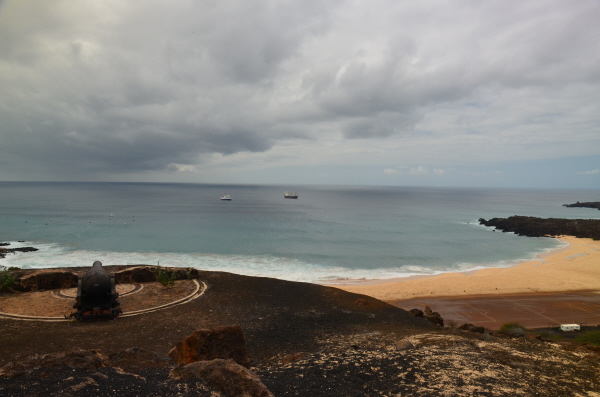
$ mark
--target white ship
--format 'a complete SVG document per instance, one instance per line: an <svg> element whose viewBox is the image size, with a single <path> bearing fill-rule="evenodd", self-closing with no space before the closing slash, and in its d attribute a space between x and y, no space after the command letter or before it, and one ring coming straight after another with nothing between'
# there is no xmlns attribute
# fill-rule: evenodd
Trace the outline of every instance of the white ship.
<svg viewBox="0 0 600 397"><path fill-rule="evenodd" d="M224 201L230 201L232 200L230 195L229 194L226 194L222 195L220 199Z"/></svg>
<svg viewBox="0 0 600 397"><path fill-rule="evenodd" d="M284 198L291 199L296 199L298 198L298 194L297 192L287 191L284 194Z"/></svg>

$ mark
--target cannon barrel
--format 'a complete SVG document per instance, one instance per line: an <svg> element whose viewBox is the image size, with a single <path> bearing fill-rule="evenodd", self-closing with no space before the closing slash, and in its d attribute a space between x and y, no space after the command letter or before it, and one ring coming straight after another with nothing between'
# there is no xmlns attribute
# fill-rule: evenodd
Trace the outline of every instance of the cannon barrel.
<svg viewBox="0 0 600 397"><path fill-rule="evenodd" d="M89 299L102 299L112 292L111 278L106 270L102 267L102 263L96 260L93 264L91 269L86 272L82 279L81 294Z"/></svg>
<svg viewBox="0 0 600 397"><path fill-rule="evenodd" d="M73 307L78 310L69 317L74 317L78 320L106 318L114 318L121 313L120 305L117 299L119 294L116 291L114 274L109 274L102 266L101 261L95 261L90 269L81 277L79 277L76 303Z"/></svg>

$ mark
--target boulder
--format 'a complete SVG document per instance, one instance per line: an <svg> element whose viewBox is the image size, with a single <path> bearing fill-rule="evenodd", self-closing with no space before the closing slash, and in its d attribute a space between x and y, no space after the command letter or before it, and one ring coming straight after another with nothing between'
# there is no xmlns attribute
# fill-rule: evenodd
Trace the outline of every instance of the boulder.
<svg viewBox="0 0 600 397"><path fill-rule="evenodd" d="M395 350L399 351L404 350L409 350L414 348L414 345L409 341L398 341L395 346Z"/></svg>
<svg viewBox="0 0 600 397"><path fill-rule="evenodd" d="M77 287L78 281L78 276L74 273L66 271L39 271L20 278L19 283L25 291L34 291L58 289Z"/></svg>
<svg viewBox="0 0 600 397"><path fill-rule="evenodd" d="M431 323L438 326L442 327L444 326L444 322L442 317L441 316L438 312L433 312L429 306L426 306L425 309L424 313L424 317Z"/></svg>
<svg viewBox="0 0 600 397"><path fill-rule="evenodd" d="M198 361L206 360L221 359L233 359L236 363L249 368L249 360L246 347L245 336L241 327L237 325L230 325L228 326L222 326L209 329L201 329L191 334L182 341L178 342L174 348L169 353L169 357L177 364L186 364Z"/></svg>
<svg viewBox="0 0 600 397"><path fill-rule="evenodd" d="M368 301L365 299L360 298L355 301L356 306L357 305L360 306L364 306L368 304Z"/></svg>
<svg viewBox="0 0 600 397"><path fill-rule="evenodd" d="M422 310L414 308L409 311L408 310L408 314L414 317L420 318L425 316Z"/></svg>
<svg viewBox="0 0 600 397"><path fill-rule="evenodd" d="M174 369L169 373L169 377L173 379L188 379L196 377L202 380L211 387L227 396L246 397L275 397L261 381L256 374L230 359L214 359L209 361L200 361L191 363Z"/></svg>

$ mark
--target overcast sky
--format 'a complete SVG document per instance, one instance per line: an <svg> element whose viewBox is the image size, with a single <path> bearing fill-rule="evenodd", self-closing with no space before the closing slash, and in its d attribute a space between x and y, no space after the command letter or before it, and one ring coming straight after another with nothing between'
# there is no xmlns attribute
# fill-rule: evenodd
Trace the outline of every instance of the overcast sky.
<svg viewBox="0 0 600 397"><path fill-rule="evenodd" d="M238 183L396 185L558 187L600 188L600 2L596 0L401 1L397 0L342 1L312 0L192 0L96 1L0 0L0 180Z"/></svg>

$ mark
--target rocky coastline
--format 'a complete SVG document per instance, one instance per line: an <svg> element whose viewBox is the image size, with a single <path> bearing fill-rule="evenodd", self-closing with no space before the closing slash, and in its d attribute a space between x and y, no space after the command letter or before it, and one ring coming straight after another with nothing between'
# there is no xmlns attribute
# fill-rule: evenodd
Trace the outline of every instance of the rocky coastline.
<svg viewBox="0 0 600 397"><path fill-rule="evenodd" d="M488 220L480 218L479 223L486 226L494 228L503 232L512 232L520 236L537 237L555 237L563 235L568 235L580 238L590 238L596 240L600 240L600 220L592 219L573 219L551 218L541 218L525 216L513 216L506 218L492 218Z"/></svg>
<svg viewBox="0 0 600 397"><path fill-rule="evenodd" d="M38 249L34 247L30 247L10 248L5 248L11 244L9 243L0 243L0 259L1 259L5 258L7 254L19 252L31 252L38 251Z"/></svg>
<svg viewBox="0 0 600 397"><path fill-rule="evenodd" d="M594 208L600 210L600 202L575 202L577 203L569 204L563 204L564 207L568 207L573 208L577 207L584 208Z"/></svg>

